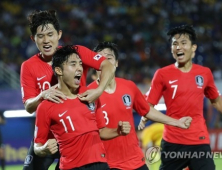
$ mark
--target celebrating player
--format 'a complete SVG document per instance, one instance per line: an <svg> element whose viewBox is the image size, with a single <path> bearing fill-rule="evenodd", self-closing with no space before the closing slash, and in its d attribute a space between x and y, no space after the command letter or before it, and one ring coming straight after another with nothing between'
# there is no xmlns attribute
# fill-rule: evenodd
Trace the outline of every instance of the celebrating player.
<svg viewBox="0 0 222 170"><path fill-rule="evenodd" d="M58 46L59 41L62 35L58 19L54 10L48 10L46 11L35 11L28 16L29 25L31 33L31 38L35 43L40 52L36 54L22 64L21 69L21 80L22 98L25 108L29 113L33 113L36 109L39 104L45 99L49 100L56 103L62 103L66 96L60 91L56 89L57 85L57 80L55 76L53 76L53 71L51 67L52 56ZM114 71L115 69L106 58L94 52L83 46L77 45L76 44L76 48L80 57L81 57L83 64L83 75L81 79L81 84L86 85L86 77L87 71L89 67L102 71L101 79L102 83L97 89L92 89L78 95L79 98L84 101L92 102L97 99L104 89L107 84L111 79L114 75ZM47 170L54 160L57 155L41 158L35 155L33 149L33 142L32 142L27 156L25 160L24 166L24 170L34 170L32 169L41 170ZM54 136L50 135L49 137L51 138Z"/></svg>
<svg viewBox="0 0 222 170"><path fill-rule="evenodd" d="M190 126L191 118L189 117L184 117L180 120L174 119L164 115L158 111L153 108L150 108L145 99L143 95L134 83L131 81L120 78L113 78L103 93L100 97L101 105L107 127L114 128L118 121L123 120L130 122L132 126L131 130L129 135L120 137L105 141L103 141L105 148L107 152L107 157L108 163L111 169L116 170L121 169L128 170L128 169L147 170L148 169L145 163L144 155L139 145L138 139L135 130L133 118L133 109L142 116L146 116L148 118L152 120L186 129ZM104 42L97 45L93 50L104 56L116 67L118 66L118 52L117 48L115 44L110 42ZM95 88L100 84L100 78L88 86ZM100 73L101 72L97 72L99 77Z"/></svg>
<svg viewBox="0 0 222 170"><path fill-rule="evenodd" d="M213 76L209 68L192 63L192 60L195 56L195 52L197 48L196 42L196 33L192 26L187 25L184 25L171 29L168 33L171 43L171 52L176 62L173 64L157 70L152 81L150 89L147 94L147 100L151 106L158 104L159 99L163 96L166 104L167 110L166 114L174 118L178 119L178 118L186 115L192 117L192 123L189 129L183 129L167 125L165 125L164 130L163 139L161 143L162 152L161 159L162 163L160 169L163 170L181 170L187 166L191 169L211 170L215 169L214 161L207 154L211 153L209 136L207 130L206 124L203 115L203 102L204 96L210 99L211 103L218 111L222 113L222 101L219 92L214 83ZM182 158L177 156L171 157L167 156L167 153L175 152L180 154L186 151L187 153L199 155L199 157L186 157Z"/></svg>

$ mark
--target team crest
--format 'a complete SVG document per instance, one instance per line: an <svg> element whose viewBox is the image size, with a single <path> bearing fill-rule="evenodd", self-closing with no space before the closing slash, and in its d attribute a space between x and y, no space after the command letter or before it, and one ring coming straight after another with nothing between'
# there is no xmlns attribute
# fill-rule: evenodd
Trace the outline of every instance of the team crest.
<svg viewBox="0 0 222 170"><path fill-rule="evenodd" d="M33 158L33 156L31 155L27 155L25 159L25 160L24 164L27 165L28 165L32 162Z"/></svg>
<svg viewBox="0 0 222 170"><path fill-rule="evenodd" d="M202 76L199 75L195 77L196 83L198 86L203 86L204 82L204 80Z"/></svg>
<svg viewBox="0 0 222 170"><path fill-rule="evenodd" d="M125 105L129 107L131 104L131 99L130 95L126 94L122 97L122 98L124 105Z"/></svg>
<svg viewBox="0 0 222 170"><path fill-rule="evenodd" d="M95 103L87 103L87 106L89 110L94 111L95 109Z"/></svg>

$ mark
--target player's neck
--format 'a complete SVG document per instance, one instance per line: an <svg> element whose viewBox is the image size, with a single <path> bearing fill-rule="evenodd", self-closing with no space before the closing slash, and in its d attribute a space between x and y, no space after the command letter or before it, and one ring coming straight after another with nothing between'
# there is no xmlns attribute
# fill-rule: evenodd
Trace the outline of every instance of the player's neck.
<svg viewBox="0 0 222 170"><path fill-rule="evenodd" d="M59 83L58 86L58 90L62 92L66 97L70 99L74 99L77 98L77 93L78 95L79 88L74 88L76 89L72 88L69 87L63 83Z"/></svg>
<svg viewBox="0 0 222 170"><path fill-rule="evenodd" d="M43 55L40 51L40 56L43 61L50 65L52 65L52 56L47 56Z"/></svg>
<svg viewBox="0 0 222 170"><path fill-rule="evenodd" d="M104 91L110 94L114 93L116 89L116 84L115 77L114 77L109 84L105 89ZM100 80L98 78L97 80L97 84L99 84Z"/></svg>
<svg viewBox="0 0 222 170"><path fill-rule="evenodd" d="M192 61L190 61L184 64L180 64L177 62L175 63L175 67L177 67L180 71L185 72L189 72L192 68Z"/></svg>

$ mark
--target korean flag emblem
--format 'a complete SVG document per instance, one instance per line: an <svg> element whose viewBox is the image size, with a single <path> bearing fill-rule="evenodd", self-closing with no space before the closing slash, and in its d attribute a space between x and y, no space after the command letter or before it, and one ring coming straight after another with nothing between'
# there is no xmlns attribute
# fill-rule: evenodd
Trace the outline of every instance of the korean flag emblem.
<svg viewBox="0 0 222 170"><path fill-rule="evenodd" d="M97 61L103 56L99 54L98 54L94 56L93 59L97 60Z"/></svg>
<svg viewBox="0 0 222 170"><path fill-rule="evenodd" d="M87 106L89 110L94 111L95 109L95 103L87 103Z"/></svg>
<svg viewBox="0 0 222 170"><path fill-rule="evenodd" d="M204 83L204 80L202 76L198 75L195 77L196 83L197 85L202 87Z"/></svg>
<svg viewBox="0 0 222 170"><path fill-rule="evenodd" d="M126 94L122 97L122 98L124 105L125 105L129 107L131 104L131 99L130 95Z"/></svg>

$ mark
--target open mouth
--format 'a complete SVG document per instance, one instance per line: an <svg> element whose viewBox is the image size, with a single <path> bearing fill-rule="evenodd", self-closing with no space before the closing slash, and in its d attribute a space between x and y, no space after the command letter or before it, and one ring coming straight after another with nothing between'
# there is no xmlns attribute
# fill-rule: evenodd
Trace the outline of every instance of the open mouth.
<svg viewBox="0 0 222 170"><path fill-rule="evenodd" d="M42 47L47 51L50 50L52 46L48 45L46 45Z"/></svg>
<svg viewBox="0 0 222 170"><path fill-rule="evenodd" d="M78 75L73 78L79 80L80 80L81 76L82 75Z"/></svg>
<svg viewBox="0 0 222 170"><path fill-rule="evenodd" d="M178 53L177 52L177 57L181 58L182 57L184 56L184 53L180 53L182 52Z"/></svg>

